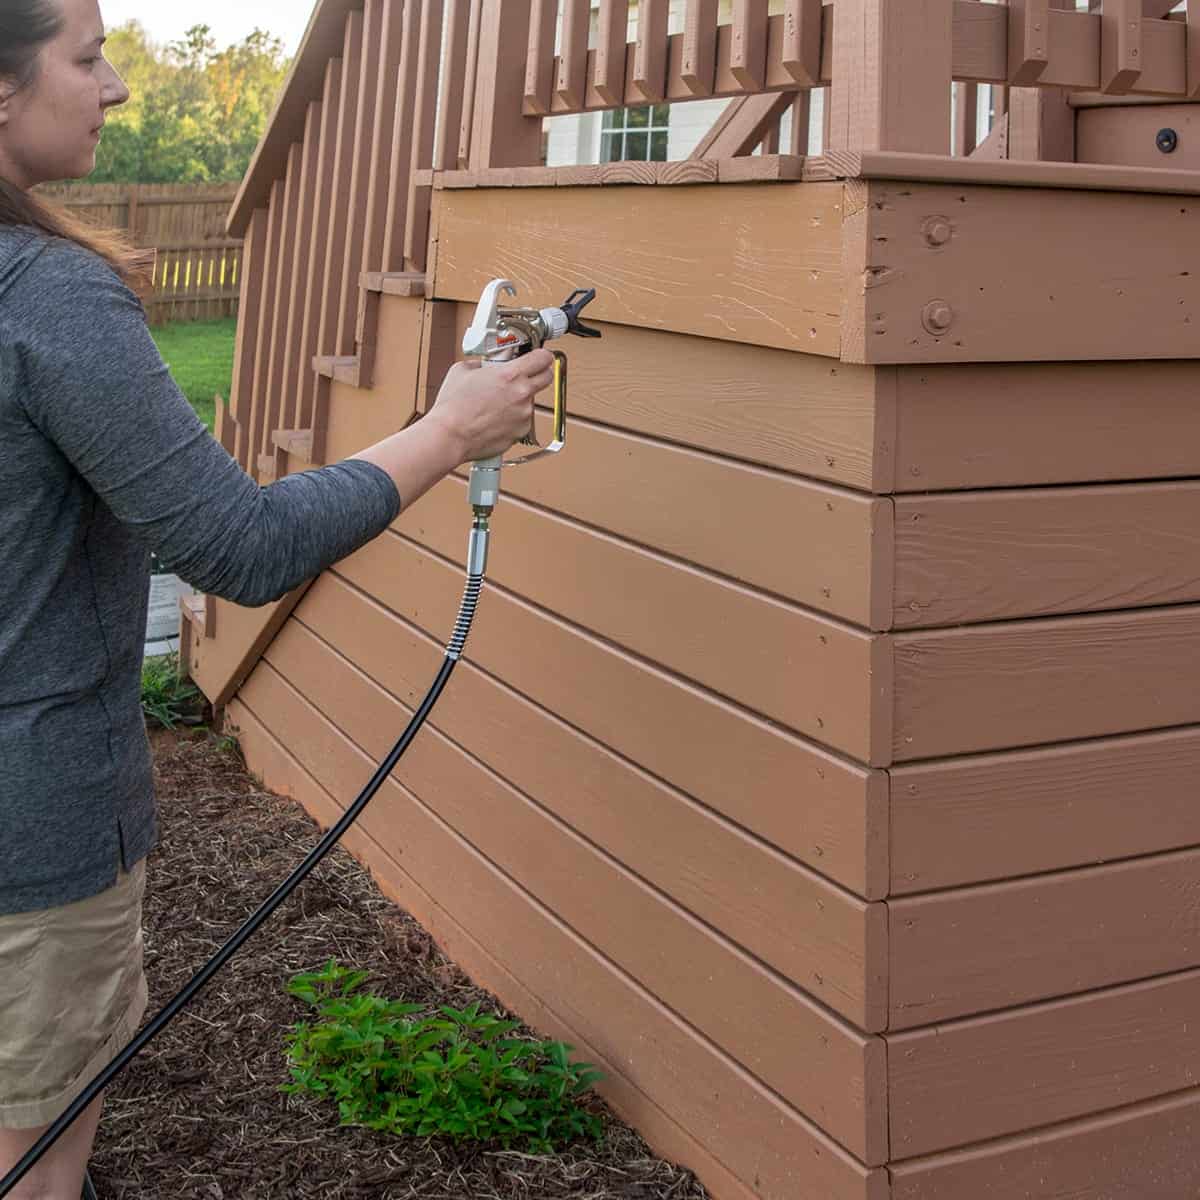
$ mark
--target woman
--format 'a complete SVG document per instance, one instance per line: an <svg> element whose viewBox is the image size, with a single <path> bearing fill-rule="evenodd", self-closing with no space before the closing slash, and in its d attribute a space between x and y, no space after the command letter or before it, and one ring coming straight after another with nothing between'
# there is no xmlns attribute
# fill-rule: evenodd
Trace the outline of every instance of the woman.
<svg viewBox="0 0 1200 1200"><path fill-rule="evenodd" d="M206 432L168 376L132 291L135 260L117 241L80 229L29 193L36 184L89 174L106 112L128 99L128 90L103 56L103 25L96 0L0 0L0 1117L1 1177L131 1036L146 1010L140 927L144 859L156 839L150 765L139 694L151 549L200 590L253 606L278 597L382 532L400 511L461 463L501 453L528 429L534 394L550 384L552 359L544 350L487 372L456 365L426 418L343 463L258 488ZM97 1101L13 1195L21 1200L77 1200L100 1115Z"/></svg>

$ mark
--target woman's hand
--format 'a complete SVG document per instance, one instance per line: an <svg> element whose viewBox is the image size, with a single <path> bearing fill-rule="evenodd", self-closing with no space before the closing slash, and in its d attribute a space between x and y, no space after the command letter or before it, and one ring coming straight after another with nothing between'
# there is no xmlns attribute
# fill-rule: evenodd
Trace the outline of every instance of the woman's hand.
<svg viewBox="0 0 1200 1200"><path fill-rule="evenodd" d="M533 398L553 382L553 355L547 350L537 350L512 361L484 366L478 362L459 362L448 372L435 404L424 419L440 426L455 446L459 464L500 456L530 431L533 411Z"/></svg>

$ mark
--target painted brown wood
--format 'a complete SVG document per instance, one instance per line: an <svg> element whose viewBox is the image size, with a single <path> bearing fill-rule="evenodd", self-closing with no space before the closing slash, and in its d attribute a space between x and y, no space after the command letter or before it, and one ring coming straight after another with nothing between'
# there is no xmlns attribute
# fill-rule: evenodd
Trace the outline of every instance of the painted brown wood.
<svg viewBox="0 0 1200 1200"><path fill-rule="evenodd" d="M359 111L359 94L363 82L364 40L364 20L362 11L353 11L347 17L337 121L334 139L335 157L332 181L332 207L329 219L329 230L338 232L329 238L323 283L319 289L321 305L315 354L324 355L353 352L353 346L338 352L339 325L344 297L343 279L350 260L345 250L348 243L342 240L354 219L353 208L358 207L352 189L357 159L356 131ZM361 257L361 241L358 254L353 257L356 271ZM314 425L321 424L314 415Z"/></svg>
<svg viewBox="0 0 1200 1200"><path fill-rule="evenodd" d="M953 74L953 0L912 0L900 7L881 0L838 0L833 27L833 67L831 91L831 147L835 150L892 150L945 155L949 148L951 78Z"/></svg>
<svg viewBox="0 0 1200 1200"><path fill-rule="evenodd" d="M379 386L367 394L351 384L335 383L331 386L322 461L338 462L403 429L414 415L420 349L421 301L397 300L380 306L376 371Z"/></svg>
<svg viewBox="0 0 1200 1200"><path fill-rule="evenodd" d="M1012 86L1025 88L1035 84L1049 62L1050 36L1049 21L1050 11L1049 0L1012 0L1009 4L1009 30L1007 79Z"/></svg>
<svg viewBox="0 0 1200 1200"><path fill-rule="evenodd" d="M1165 157L1156 144L1157 131L1165 127L1174 129L1179 137L1178 146L1169 159L1176 167L1194 170L1200 169L1200 149L1196 135L1200 127L1200 116L1194 103L1134 106L1090 107L1074 110L1077 133L1077 158L1083 163L1117 163L1139 167L1159 168Z"/></svg>
<svg viewBox="0 0 1200 1200"><path fill-rule="evenodd" d="M317 385L316 377L311 367L311 360L317 351L323 286L329 249L329 233L334 203L333 189L336 160L336 138L340 99L342 63L339 57L330 61L325 77L319 138L318 193L314 202L312 224L309 231L312 247L303 294L303 319L300 346L301 367L292 422L297 429L311 428Z"/></svg>
<svg viewBox="0 0 1200 1200"><path fill-rule="evenodd" d="M283 183L279 246L273 268L275 275L273 290L275 302L271 316L270 342L267 348L268 364L261 420L255 429L255 441L251 451L267 453L272 431L280 425L280 409L288 355L287 334L293 278L297 269L298 227L302 159L301 148L297 142L289 155L287 173Z"/></svg>
<svg viewBox="0 0 1200 1200"><path fill-rule="evenodd" d="M782 43L780 50L780 61L785 71L799 84L806 87L819 86L821 74L820 65L822 45L822 5L820 0L785 0ZM804 148L792 152L805 153Z"/></svg>
<svg viewBox="0 0 1200 1200"><path fill-rule="evenodd" d="M469 44L471 0L447 0L445 15L446 40L444 65L440 74L438 108L440 115L433 164L435 170L454 169L459 165L459 149L464 116L467 110L466 97L469 76L473 74L474 67L469 61Z"/></svg>
<svg viewBox="0 0 1200 1200"><path fill-rule="evenodd" d="M301 136L309 102L319 94L328 63L338 55L343 43L346 21L350 12L362 0L319 0L270 118L266 133L259 143L230 210L227 226L232 237L243 237L254 210L267 204L273 183L284 173L289 146Z"/></svg>
<svg viewBox="0 0 1200 1200"><path fill-rule="evenodd" d="M669 0L639 0L636 37L633 47L632 69L628 73L627 77L640 103L656 103L666 98L666 73L668 58L668 30Z"/></svg>
<svg viewBox="0 0 1200 1200"><path fill-rule="evenodd" d="M1200 412L1193 399L1200 387L1200 363L1193 361L993 365L902 367L894 374L896 414L895 490L900 492L1200 476ZM884 388L890 377L882 373L877 377Z"/></svg>
<svg viewBox="0 0 1200 1200"><path fill-rule="evenodd" d="M420 26L420 12L417 3L405 3L403 10L402 44L397 79L390 165L388 171L388 195L381 268L384 273L401 272L404 267L404 237L407 226L408 207L412 193L410 172L417 126L417 90Z"/></svg>
<svg viewBox="0 0 1200 1200"><path fill-rule="evenodd" d="M559 0L530 0L529 34L524 87L524 103L527 111L546 114L549 110L556 77L554 52Z"/></svg>
<svg viewBox="0 0 1200 1200"><path fill-rule="evenodd" d="M1143 57L1143 0L1105 0L1101 12L1101 90L1109 94L1127 92L1141 76Z"/></svg>
<svg viewBox="0 0 1200 1200"><path fill-rule="evenodd" d="M909 633L895 636L895 760L901 761L1162 728L1200 722L1200 700L1192 683L1200 666L1200 608L1188 605L1145 611L1005 623L934 633Z"/></svg>
<svg viewBox="0 0 1200 1200"><path fill-rule="evenodd" d="M301 376L309 373L308 357L304 352L305 287L320 243L313 242L308 234L315 221L315 209L320 200L320 142L322 115L321 101L310 103L305 129L299 177L299 200L296 216L297 226L295 260L287 303L287 326L284 344L284 371L277 384L279 392L276 427L293 427L296 421Z"/></svg>
<svg viewBox="0 0 1200 1200"><path fill-rule="evenodd" d="M506 531L493 550L489 574L497 582L680 675L863 762L878 764L888 745L886 661L880 661L881 640L849 626L721 580L532 507L510 495L497 519ZM463 520L465 484L453 478L432 491L401 522L401 528L437 552L458 562L466 552ZM610 588L613 578L624 581L619 595ZM636 608L624 602L628 593L640 597Z"/></svg>
<svg viewBox="0 0 1200 1200"><path fill-rule="evenodd" d="M1190 482L1042 490L972 492L950 496L923 496L896 500L895 621L896 628L953 625L992 620L1185 603L1200 600L1200 484Z"/></svg>
<svg viewBox="0 0 1200 1200"><path fill-rule="evenodd" d="M768 19L768 0L733 0L731 34L730 71L747 92L752 92L764 86L766 74Z"/></svg>
<svg viewBox="0 0 1200 1200"><path fill-rule="evenodd" d="M541 159L541 120L523 115L522 107L523 72L513 67L523 62L530 31L530 0L488 0L481 7L477 78L474 105L470 167L476 168L536 165Z"/></svg>
<svg viewBox="0 0 1200 1200"><path fill-rule="evenodd" d="M409 176L411 193L406 216L404 239L404 264L407 271L421 272L425 271L432 187L416 182L416 172L432 167L434 157L443 28L443 0L424 0L421 16L417 71L415 125Z"/></svg>
<svg viewBox="0 0 1200 1200"><path fill-rule="evenodd" d="M366 221L361 260L361 272L381 271L384 263L384 249L388 233L388 206L393 186L401 186L401 181L392 175L393 152L396 134L396 114L402 96L408 94L409 80L401 77L401 70L411 70L411 62L406 60L405 3L385 2L380 15L379 38L379 63L374 79L367 78L367 87L374 87L375 95L369 139L369 171L367 175ZM455 140L458 135L457 118L449 114L455 123ZM457 97L461 105L461 89Z"/></svg>
<svg viewBox="0 0 1200 1200"><path fill-rule="evenodd" d="M471 665L462 672L468 676L432 724L499 776L713 927L837 1011L864 1017L862 1025L874 1024L883 1014L882 975L867 953L881 952L882 908L862 902L673 788L624 760L553 711L536 704L513 686ZM297 620L410 707L419 700L430 672L435 674L444 639L402 621L336 575L313 591Z"/></svg>
<svg viewBox="0 0 1200 1200"><path fill-rule="evenodd" d="M715 76L718 11L718 0L687 0L685 11L680 78L689 91L698 96L708 96L712 91Z"/></svg>
<svg viewBox="0 0 1200 1200"><path fill-rule="evenodd" d="M571 452L538 470L510 471L504 483L506 493L732 579L869 628L886 629L892 625L892 503L672 446L578 419L571 430ZM548 416L540 414L538 423L543 443L550 437ZM731 529L745 531L745 537L729 537ZM801 553L789 553L788 547L804 547ZM703 497L720 499L706 504Z"/></svg>
<svg viewBox="0 0 1200 1200"><path fill-rule="evenodd" d="M732 101L722 118L696 149L694 157L711 158L730 158L749 155L773 128L777 132L780 119L793 103L791 93L765 93Z"/></svg>
<svg viewBox="0 0 1200 1200"><path fill-rule="evenodd" d="M405 759L404 786L597 949L869 1165L882 1165L887 1155L883 1042L863 1035L743 951L724 932L701 923L653 880L646 879L618 852L649 833L638 820L616 818L607 824L608 839L575 832L556 809L579 810L566 796L553 806L516 788L493 764L481 764L473 751L429 726ZM411 712L322 642L298 617L283 630L264 659L306 699L373 757L385 756ZM820 945L833 928L814 896L792 911L815 910L803 973L837 974L858 950L853 923L846 921L850 941ZM437 674L439 650L427 645L420 661ZM667 960L660 952L664 943L678 948ZM819 902L834 907L828 891Z"/></svg>
<svg viewBox="0 0 1200 1200"><path fill-rule="evenodd" d="M516 281L523 296L557 299L585 281L599 290L590 314L598 319L821 354L837 355L841 296L841 185L739 192L737 188L630 189L626 204L615 207L601 189L446 191L438 193L438 243L432 295L442 299L476 300L487 281L501 274ZM751 243L730 236L744 204L756 214ZM498 244L495 229L505 228L506 237ZM806 281L797 295L797 280Z"/></svg>
<svg viewBox="0 0 1200 1200"><path fill-rule="evenodd" d="M1020 1200L1041 1193L1066 1196L1103 1196L1118 1200L1169 1200L1194 1194L1200 1185L1200 1167L1194 1151L1200 1131L1200 1091L1192 1089L1164 1099L1124 1108L1100 1116L998 1141L980 1148L891 1165L891 1200L958 1200L965 1195L985 1200Z"/></svg>
<svg viewBox="0 0 1200 1200"><path fill-rule="evenodd" d="M1196 779L1200 771L1200 730L1188 728L1168 732L1080 742L1037 750L958 758L891 769L890 823L891 894L898 895L1100 863L1200 844L1200 811L1195 803Z"/></svg>
<svg viewBox="0 0 1200 1200"><path fill-rule="evenodd" d="M874 182L868 185L863 296L852 305L861 315L862 337L847 335L843 358L873 362L1140 359L1187 357L1196 351L1190 314L1200 301L1200 262L1194 262L1185 230L1195 218L1195 203L1168 196L1042 191ZM950 238L932 242L921 233L930 218L940 218L950 226ZM1034 289L1014 287L1016 278L1040 280ZM1094 254L1097 237L1109 247L1105 256ZM1074 320L1071 315L1086 311L1088 320Z"/></svg>
<svg viewBox="0 0 1200 1200"><path fill-rule="evenodd" d="M363 830L376 842L403 847L402 863L422 889L437 894L454 916L551 1011L566 1010L582 1044L596 1046L598 1059L637 1092L628 1114L661 1130L663 1122L648 1109L651 1104L697 1139L722 1167L715 1184L726 1188L733 1179L748 1198L765 1189L780 1195L809 1195L827 1200L888 1200L886 1171L866 1169L811 1124L773 1096L625 974L602 958L392 779L362 817ZM234 718L248 721L257 752L271 772L267 780L299 794L331 818L336 810L329 793L344 801L348 783L372 770L369 759L289 689L287 707L261 714L245 703L235 707ZM448 895L440 881L452 877L461 884ZM644 1051L632 1056L620 1047L643 1043ZM456 942L446 946L461 963ZM297 726L309 736L295 738ZM281 749L294 749L300 760Z"/></svg>
<svg viewBox="0 0 1200 1200"><path fill-rule="evenodd" d="M1188 972L986 1017L888 1037L888 1088L893 1158L904 1159L1011 1134L1196 1087L1200 1080L1200 1045L1193 1030L1200 993L1200 971Z"/></svg>
<svg viewBox="0 0 1200 1200"><path fill-rule="evenodd" d="M309 585L305 584L272 604L257 608L247 608L219 599L215 601L215 627L220 632L217 638L205 638L203 629L193 623L189 659L190 677L216 709L229 702L256 666L263 652L283 626Z"/></svg>
<svg viewBox="0 0 1200 1200"><path fill-rule="evenodd" d="M562 51L557 61L557 69L554 85L555 95L569 106L574 107L581 105L586 92L587 78L588 39L591 16L591 0L565 0L562 11Z"/></svg>
<svg viewBox="0 0 1200 1200"><path fill-rule="evenodd" d="M886 776L846 761L695 688L525 602L493 582L472 631L469 661L620 756L866 899L879 898L886 890ZM462 590L461 570L404 539L393 536L378 539L338 566L338 575L441 643L447 636Z"/></svg>
<svg viewBox="0 0 1200 1200"><path fill-rule="evenodd" d="M284 183L278 180L272 188L267 220L266 244L261 267L264 278L262 299L263 317L256 332L253 360L253 385L246 411L239 405L239 426L245 433L243 469L253 477L257 476L257 457L260 450L268 396L267 387L270 359L270 347L278 296L276 284L284 213Z"/></svg>
<svg viewBox="0 0 1200 1200"><path fill-rule="evenodd" d="M382 893L417 919L453 961L477 981L486 981L486 986L512 1012L520 1012L532 1027L575 1047L574 1059L594 1063L606 1076L597 1087L608 1103L636 1127L661 1154L696 1171L708 1186L739 1200L755 1200L754 1196L703 1147L641 1091L637 1090L579 1030L577 1016L574 1024L565 1021L524 985L401 868L397 858L382 848L377 840L357 825L349 830L341 843L370 870ZM229 708L229 727L238 727L240 742L254 762L256 772L267 777L271 789L297 800L323 829L329 827L342 813L336 801L317 783L245 706L233 701Z"/></svg>
<svg viewBox="0 0 1200 1200"><path fill-rule="evenodd" d="M360 295L360 277L364 261L364 250L370 201L369 182L375 167L373 140L376 123L377 82L381 71L383 44L383 9L385 0L364 0L362 35L362 54L353 122L352 144L345 149L351 157L350 192L347 222L339 237L339 248L343 256L337 277L340 295L332 353L336 355L352 355L357 351L355 335Z"/></svg>
<svg viewBox="0 0 1200 1200"><path fill-rule="evenodd" d="M239 316L235 344L235 366L229 399L229 413L239 424L248 421L253 398L255 356L250 349L257 345L259 332L265 318L263 303L265 275L264 260L267 248L268 214L266 208L256 210L251 218L244 243L240 288Z"/></svg>
<svg viewBox="0 0 1200 1200"><path fill-rule="evenodd" d="M889 901L890 977L890 1029L898 1030L1200 966L1200 851L1191 849L1112 864L953 891Z"/></svg>
<svg viewBox="0 0 1200 1200"><path fill-rule="evenodd" d="M593 54L589 55L589 74L594 88L602 103L620 105L626 89L626 45L629 10L627 0L599 0L597 47Z"/></svg>

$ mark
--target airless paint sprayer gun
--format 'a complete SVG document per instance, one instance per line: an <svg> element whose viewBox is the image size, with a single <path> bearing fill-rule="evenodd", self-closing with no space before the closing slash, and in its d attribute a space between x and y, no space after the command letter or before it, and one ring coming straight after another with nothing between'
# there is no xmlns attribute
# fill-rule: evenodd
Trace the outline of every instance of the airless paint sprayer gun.
<svg viewBox="0 0 1200 1200"><path fill-rule="evenodd" d="M598 339L602 333L581 323L581 312L595 297L595 289L574 291L561 306L541 310L500 305L502 293L515 297L517 289L510 280L495 279L486 286L479 301L473 321L464 336L462 347L465 356L482 358L485 365L497 365L543 347L544 343L568 334ZM534 422L520 444L537 448L510 461L500 456L474 462L469 475L469 501L475 513L468 556L468 588L458 626L464 630L463 642L477 603L487 560L491 514L499 498L501 468L523 465L561 450L565 444L568 367L567 357L562 351L554 350L554 361L552 442L544 447L539 446Z"/></svg>
<svg viewBox="0 0 1200 1200"><path fill-rule="evenodd" d="M477 606L486 567L491 514L499 498L501 468L527 463L562 449L566 439L567 359L561 351L554 351L553 440L544 448L538 444L533 423L522 443L535 449L511 461L498 457L475 463L470 472L469 497L474 513L469 549L467 585L459 617L438 675L400 738L353 803L299 865L157 1015L135 1037L89 1084L0 1182L0 1200L7 1196L75 1121L147 1045L172 1021L341 840L386 780L431 713L461 657ZM495 280L486 287L462 346L465 354L493 364L511 360L568 333L586 337L601 337L600 332L580 324L580 312L595 297L595 290L575 291L561 307L538 310L499 306L501 292L515 297L516 287L508 280Z"/></svg>

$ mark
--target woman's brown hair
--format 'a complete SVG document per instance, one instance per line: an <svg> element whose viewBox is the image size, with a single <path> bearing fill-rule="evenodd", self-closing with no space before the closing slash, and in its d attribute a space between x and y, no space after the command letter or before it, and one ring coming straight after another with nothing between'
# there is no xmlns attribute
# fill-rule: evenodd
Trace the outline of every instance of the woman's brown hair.
<svg viewBox="0 0 1200 1200"><path fill-rule="evenodd" d="M97 228L78 219L59 206L22 189L0 177L0 226L25 226L34 228L49 236L69 240L92 251L108 262L128 285L140 288L146 283L154 253L135 249L121 233ZM60 33L63 18L54 0L0 0L0 79L10 80L18 89L30 86L36 78L41 47Z"/></svg>

